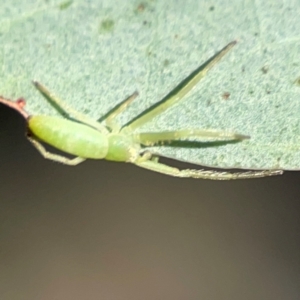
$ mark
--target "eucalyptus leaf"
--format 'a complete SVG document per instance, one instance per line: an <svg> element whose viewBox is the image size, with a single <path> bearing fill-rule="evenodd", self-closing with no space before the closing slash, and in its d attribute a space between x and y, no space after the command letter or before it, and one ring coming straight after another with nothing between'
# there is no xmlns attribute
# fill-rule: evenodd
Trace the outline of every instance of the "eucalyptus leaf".
<svg viewBox="0 0 300 300"><path fill-rule="evenodd" d="M22 96L27 100L26 109L32 115L42 114L53 115L59 114L35 89L30 81L37 80L44 84L55 94L79 111L97 119L135 91L139 91L139 97L117 121L124 125L144 110L160 100L199 66L232 40L238 40L238 44L206 76L182 101L138 130L143 131L153 131L197 128L233 131L251 136L251 140L219 145L208 143L198 147L156 147L152 150L165 156L202 165L223 168L264 169L290 169L295 170L300 168L300 37L300 4L299 0L209 1L189 0L185 1L165 0L158 1L108 0L73 1L41 0L22 1L18 0L2 0L0 12L0 62L2 67L0 71L0 92L4 97L14 99Z"/></svg>

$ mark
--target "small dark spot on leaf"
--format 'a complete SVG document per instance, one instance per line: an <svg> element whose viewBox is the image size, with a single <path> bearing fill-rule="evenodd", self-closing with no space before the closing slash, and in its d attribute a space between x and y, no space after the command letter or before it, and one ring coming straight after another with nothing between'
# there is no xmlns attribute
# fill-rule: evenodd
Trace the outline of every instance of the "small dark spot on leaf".
<svg viewBox="0 0 300 300"><path fill-rule="evenodd" d="M164 67L167 67L170 63L171 62L167 59L166 58L163 62Z"/></svg>
<svg viewBox="0 0 300 300"><path fill-rule="evenodd" d="M59 8L60 10L64 10L68 8L72 5L73 1L74 0L68 0L70 1L61 2L63 3L59 4Z"/></svg>
<svg viewBox="0 0 300 300"><path fill-rule="evenodd" d="M111 19L107 19L103 20L100 24L99 31L101 33L107 33L112 31L114 27L115 24L113 20Z"/></svg>
<svg viewBox="0 0 300 300"><path fill-rule="evenodd" d="M215 7L214 6L210 6L209 9L209 11L214 11L215 9Z"/></svg>
<svg viewBox="0 0 300 300"><path fill-rule="evenodd" d="M148 22L145 20L143 21L143 25L147 25Z"/></svg>
<svg viewBox="0 0 300 300"><path fill-rule="evenodd" d="M50 49L52 45L50 43L46 43L45 45L44 43L44 47L48 50Z"/></svg>
<svg viewBox="0 0 300 300"><path fill-rule="evenodd" d="M243 72L245 72L245 67L243 66L241 70Z"/></svg>
<svg viewBox="0 0 300 300"><path fill-rule="evenodd" d="M254 36L258 36L259 35L257 31L256 33L255 31Z"/></svg>
<svg viewBox="0 0 300 300"><path fill-rule="evenodd" d="M249 94L254 94L254 92L255 91L251 90L250 89Z"/></svg>
<svg viewBox="0 0 300 300"><path fill-rule="evenodd" d="M267 94L271 94L271 91L269 90L266 91Z"/></svg>
<svg viewBox="0 0 300 300"><path fill-rule="evenodd" d="M178 38L178 34L175 34L174 37L176 40Z"/></svg>
<svg viewBox="0 0 300 300"><path fill-rule="evenodd" d="M222 98L225 100L229 99L230 95L230 93L229 92L225 92L222 94Z"/></svg>
<svg viewBox="0 0 300 300"><path fill-rule="evenodd" d="M300 87L300 77L298 77L294 82L295 85L299 87Z"/></svg>
<svg viewBox="0 0 300 300"><path fill-rule="evenodd" d="M267 74L268 70L269 72L269 67L267 66L263 66L261 69L261 70L263 74Z"/></svg>
<svg viewBox="0 0 300 300"><path fill-rule="evenodd" d="M136 8L135 12L140 13L144 12L145 8L146 10L147 4L143 2L142 2L136 7Z"/></svg>

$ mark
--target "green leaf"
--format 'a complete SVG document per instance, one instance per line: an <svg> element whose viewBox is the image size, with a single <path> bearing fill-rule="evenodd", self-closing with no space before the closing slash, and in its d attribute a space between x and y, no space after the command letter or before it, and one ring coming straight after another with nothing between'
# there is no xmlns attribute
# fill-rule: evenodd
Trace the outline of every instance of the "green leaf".
<svg viewBox="0 0 300 300"><path fill-rule="evenodd" d="M236 39L238 43L233 50L222 59L184 100L140 129L149 131L170 130L188 128L203 128L233 131L251 136L251 140L219 146L209 144L192 148L168 147L155 147L154 151L166 156L203 165L224 168L268 169L273 168L300 169L300 57L299 19L300 9L299 0L213 1L188 0L179 2L174 0L148 1L119 0L111 1L92 0L88 1L5 0L1 2L0 20L0 95L13 99L23 96L27 101L26 109L32 114L44 114L53 115L58 114L33 87L31 80L38 80L74 108L97 119L136 90L141 94L118 120L124 124L154 103L160 100L195 69L229 42Z"/></svg>

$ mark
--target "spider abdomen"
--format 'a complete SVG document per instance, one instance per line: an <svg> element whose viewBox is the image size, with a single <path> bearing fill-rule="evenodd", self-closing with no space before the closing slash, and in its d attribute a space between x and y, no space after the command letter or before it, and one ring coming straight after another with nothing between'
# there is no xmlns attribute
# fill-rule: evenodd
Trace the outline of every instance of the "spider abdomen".
<svg viewBox="0 0 300 300"><path fill-rule="evenodd" d="M60 150L70 154L84 158L93 159L103 159L107 154L109 145L107 136L93 128L89 126L59 117L51 116L39 115L30 117L28 121L28 128L33 135L42 141Z"/></svg>

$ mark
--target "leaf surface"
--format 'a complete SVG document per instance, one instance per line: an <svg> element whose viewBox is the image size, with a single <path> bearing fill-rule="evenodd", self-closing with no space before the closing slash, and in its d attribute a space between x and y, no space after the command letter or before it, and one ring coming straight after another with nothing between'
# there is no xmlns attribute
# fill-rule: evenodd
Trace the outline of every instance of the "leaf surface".
<svg viewBox="0 0 300 300"><path fill-rule="evenodd" d="M150 0L141 2L130 0L51 1L37 0L28 1L14 0L4 0L0 12L0 62L2 67L0 71L0 95L13 99L23 96L27 101L26 109L32 114L44 114L53 115L58 114L33 87L31 80L38 80L74 108L96 119L137 90L141 94L118 120L123 125L150 106L160 100L193 71L228 43L237 39L238 43L181 102L138 130L145 131L171 130L189 128L202 128L234 131L251 136L251 140L219 146L208 144L191 148L169 147L157 147L152 150L165 156L202 165L223 168L236 168L259 169L279 168L296 170L300 168L300 24L299 20L300 10L299 0L265 0L227 1L219 0L209 1L189 0L185 1L165 0L160 1Z"/></svg>

